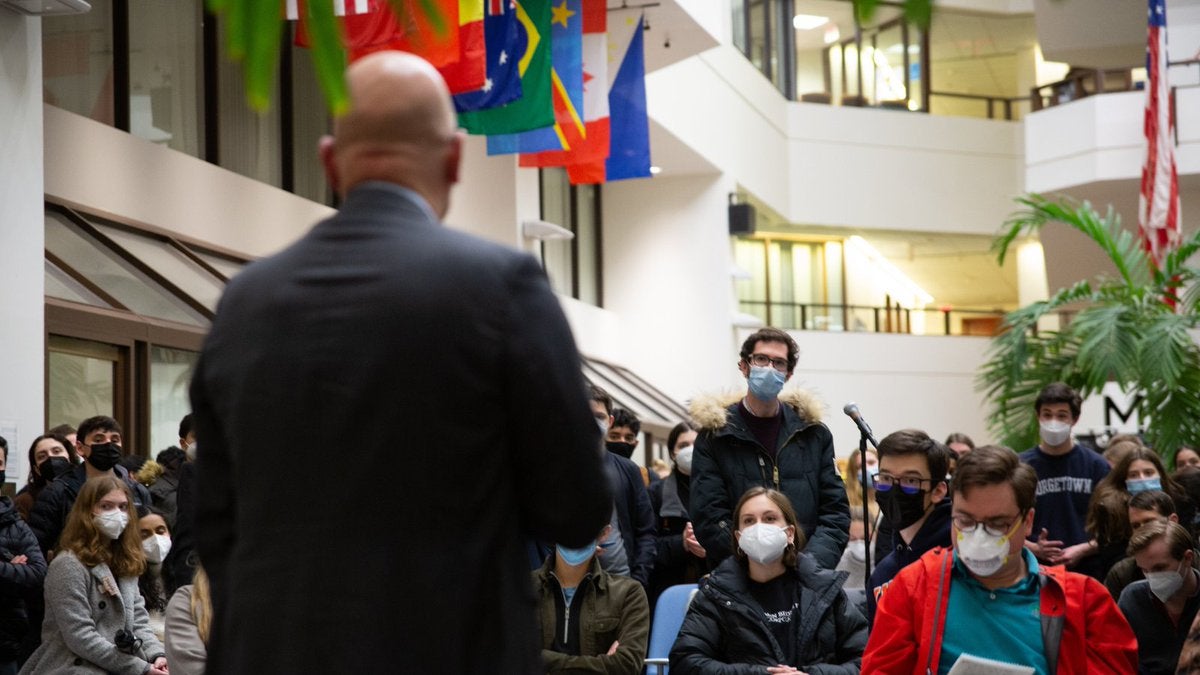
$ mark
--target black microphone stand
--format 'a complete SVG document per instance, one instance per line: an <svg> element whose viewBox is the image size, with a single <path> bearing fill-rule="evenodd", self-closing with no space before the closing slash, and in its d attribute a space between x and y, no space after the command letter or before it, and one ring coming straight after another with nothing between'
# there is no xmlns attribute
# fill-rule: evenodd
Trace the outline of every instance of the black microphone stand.
<svg viewBox="0 0 1200 675"><path fill-rule="evenodd" d="M871 574L872 560L871 529L872 525L869 508L868 487L868 475L866 459L867 444L869 440L873 447L878 448L877 443L867 430L860 425L860 439L859 443L860 461L860 483L862 499L863 526L865 543L864 576L864 585L866 586Z"/></svg>

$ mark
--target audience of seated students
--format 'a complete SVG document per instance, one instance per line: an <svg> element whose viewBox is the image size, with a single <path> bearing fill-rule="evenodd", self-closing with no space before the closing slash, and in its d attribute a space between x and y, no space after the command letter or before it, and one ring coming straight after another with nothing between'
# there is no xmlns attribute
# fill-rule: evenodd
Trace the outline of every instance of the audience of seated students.
<svg viewBox="0 0 1200 675"><path fill-rule="evenodd" d="M589 672L633 675L642 672L649 634L649 607L644 588L634 580L605 573L596 556L599 544L611 535L611 526L606 526L595 541L577 549L556 545L554 553L533 576L543 662L547 673L572 672Z"/></svg>
<svg viewBox="0 0 1200 675"><path fill-rule="evenodd" d="M146 563L146 569L139 578L139 589L148 613L152 630L161 641L163 637L163 623L168 597L162 577L163 561L171 549L170 531L163 514L153 509L142 508L138 510L139 516L137 526Z"/></svg>
<svg viewBox="0 0 1200 675"><path fill-rule="evenodd" d="M614 508L610 523L613 529L611 536L599 556L603 569L612 574L631 577L648 589L656 555L655 517L639 466L619 453L598 448L603 458L603 465L614 496ZM614 412L612 399L602 388L592 385L589 404L605 438L613 423Z"/></svg>
<svg viewBox="0 0 1200 675"><path fill-rule="evenodd" d="M948 473L947 480L952 476L957 464L957 460L971 450L975 448L975 444L971 437L964 433L954 432L949 434L943 444L950 450L949 456Z"/></svg>
<svg viewBox="0 0 1200 675"><path fill-rule="evenodd" d="M213 613L208 578L202 567L198 566L192 583L178 588L168 603L164 622L166 658L170 664L170 675L204 675L207 656L207 647Z"/></svg>
<svg viewBox="0 0 1200 675"><path fill-rule="evenodd" d="M153 675L168 675L164 649L149 626L149 618L138 589L138 579L146 565L138 529L132 521L137 518L131 491L126 482L112 475L101 475L85 481L70 511L58 549L45 579L46 614L42 631L42 643L22 668L21 674L77 672L105 672Z"/></svg>
<svg viewBox="0 0 1200 675"><path fill-rule="evenodd" d="M674 675L764 672L780 675L838 673L857 673L868 634L866 621L840 588L846 574L823 569L804 551L805 537L791 503L781 492L756 486L743 495L732 512L735 528L731 543L735 554L723 560L701 585L689 608L678 637L670 653L670 672Z"/></svg>
<svg viewBox="0 0 1200 675"><path fill-rule="evenodd" d="M688 510L690 499L690 484L692 448L697 435L695 427L689 422L680 422L668 433L667 442L673 466L671 473L661 480L652 483L649 489L649 498L657 520L656 555L650 588L650 601L652 606L664 589L673 585L696 582L708 570L704 560L706 552L696 539Z"/></svg>
<svg viewBox="0 0 1200 675"><path fill-rule="evenodd" d="M1170 496L1160 490L1140 492L1132 495L1129 501L1128 516L1131 533L1135 533L1145 524L1159 520L1174 522L1179 522L1174 503ZM1133 556L1128 556L1118 561L1109 569L1104 582L1106 587L1115 600L1119 598L1124 588L1136 581L1142 580L1144 577ZM1200 570L1200 554L1194 562Z"/></svg>
<svg viewBox="0 0 1200 675"><path fill-rule="evenodd" d="M24 655L23 644L29 631L37 629L31 625L25 602L26 597L40 596L47 566L32 532L26 523L21 519L9 497L0 495L0 675L16 674L19 662ZM0 450L0 485L4 482L9 450Z"/></svg>
<svg viewBox="0 0 1200 675"><path fill-rule="evenodd" d="M1177 509L1186 510L1188 521L1194 511L1194 507L1182 488L1167 475L1160 458L1152 450L1139 446L1128 451L1097 486L1090 502L1086 527L1097 548L1094 557L1094 569L1101 578L1105 577L1114 564L1125 556L1131 532L1128 509L1131 494L1160 489L1170 495Z"/></svg>
<svg viewBox="0 0 1200 675"><path fill-rule="evenodd" d="M921 430L907 429L891 433L879 442L880 472L876 480L876 495L885 519L896 532L892 551L875 564L867 584L867 604L868 620L873 621L878 595L901 569L914 562L931 549L950 545L950 511L949 488L945 478L951 452Z"/></svg>
<svg viewBox="0 0 1200 675"><path fill-rule="evenodd" d="M150 493L152 507L162 515L168 527L175 527L177 512L177 494L180 474L183 464L187 461L185 451L178 447L172 446L158 453L154 460L145 462L135 476L136 480L146 486Z"/></svg>
<svg viewBox="0 0 1200 675"><path fill-rule="evenodd" d="M1156 520L1141 527L1131 538L1128 549L1146 578L1131 584L1122 592L1118 604L1134 631L1138 644L1139 673L1173 673L1179 660L1181 648L1200 607L1200 573L1194 569L1195 554L1193 538L1184 527L1175 522Z"/></svg>
<svg viewBox="0 0 1200 675"><path fill-rule="evenodd" d="M123 456L121 425L114 419L107 416L95 416L82 421L77 434L76 447L77 454L85 459L85 463L74 468L51 483L38 495L30 514L29 523L35 534L44 553L54 551L77 494L86 480L103 475L113 476L123 481L130 490L135 507L150 504L150 496L148 490L130 476L127 470L118 464Z"/></svg>
<svg viewBox="0 0 1200 675"><path fill-rule="evenodd" d="M28 482L17 494L13 501L16 508L22 519L28 521L30 512L38 496L46 486L56 478L70 471L77 464L77 456L73 445L65 437L54 434L45 434L35 438L29 449L28 460L30 469Z"/></svg>

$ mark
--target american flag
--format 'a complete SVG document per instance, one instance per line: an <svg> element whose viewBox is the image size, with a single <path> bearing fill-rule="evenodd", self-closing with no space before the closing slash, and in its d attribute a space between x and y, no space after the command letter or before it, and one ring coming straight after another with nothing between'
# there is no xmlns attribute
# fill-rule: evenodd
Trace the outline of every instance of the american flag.
<svg viewBox="0 0 1200 675"><path fill-rule="evenodd" d="M1144 125L1144 130L1147 140L1147 156L1143 167L1139 207L1139 228L1145 249L1150 253L1156 265L1160 266L1167 251L1178 243L1180 236L1180 201L1173 140L1174 121L1170 104L1170 92L1167 79L1166 9L1165 0L1149 0L1147 63L1148 81Z"/></svg>
<svg viewBox="0 0 1200 675"><path fill-rule="evenodd" d="M372 12L370 0L316 0L319 1L331 1L333 5L336 16L341 16L359 14L366 14ZM299 16L299 0L286 0L286 18L289 20L298 20Z"/></svg>

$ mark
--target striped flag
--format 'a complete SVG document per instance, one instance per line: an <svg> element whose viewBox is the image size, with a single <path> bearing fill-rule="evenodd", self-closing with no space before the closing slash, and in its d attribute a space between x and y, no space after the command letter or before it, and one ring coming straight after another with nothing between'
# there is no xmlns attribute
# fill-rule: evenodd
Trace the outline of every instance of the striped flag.
<svg viewBox="0 0 1200 675"><path fill-rule="evenodd" d="M343 16L370 13L371 9L369 0L331 0L334 7L335 16ZM299 0L286 0L286 18L289 20L299 20Z"/></svg>
<svg viewBox="0 0 1200 675"><path fill-rule="evenodd" d="M1145 250L1149 252L1156 266L1161 266L1164 256L1180 239L1180 200L1173 140L1174 121L1170 103L1170 91L1167 79L1166 9L1165 0L1149 0L1147 63L1148 80L1144 125L1144 130L1147 140L1147 156L1143 167L1139 207L1139 229Z"/></svg>

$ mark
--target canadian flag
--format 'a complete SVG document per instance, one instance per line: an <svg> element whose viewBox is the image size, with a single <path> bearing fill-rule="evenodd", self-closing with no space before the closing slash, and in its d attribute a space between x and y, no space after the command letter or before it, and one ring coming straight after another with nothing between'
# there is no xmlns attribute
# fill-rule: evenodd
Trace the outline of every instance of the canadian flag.
<svg viewBox="0 0 1200 675"><path fill-rule="evenodd" d="M331 0L334 8L334 12L336 16L342 16L360 14L368 14L371 10L369 0ZM299 0L286 0L286 18L289 20L299 20Z"/></svg>

